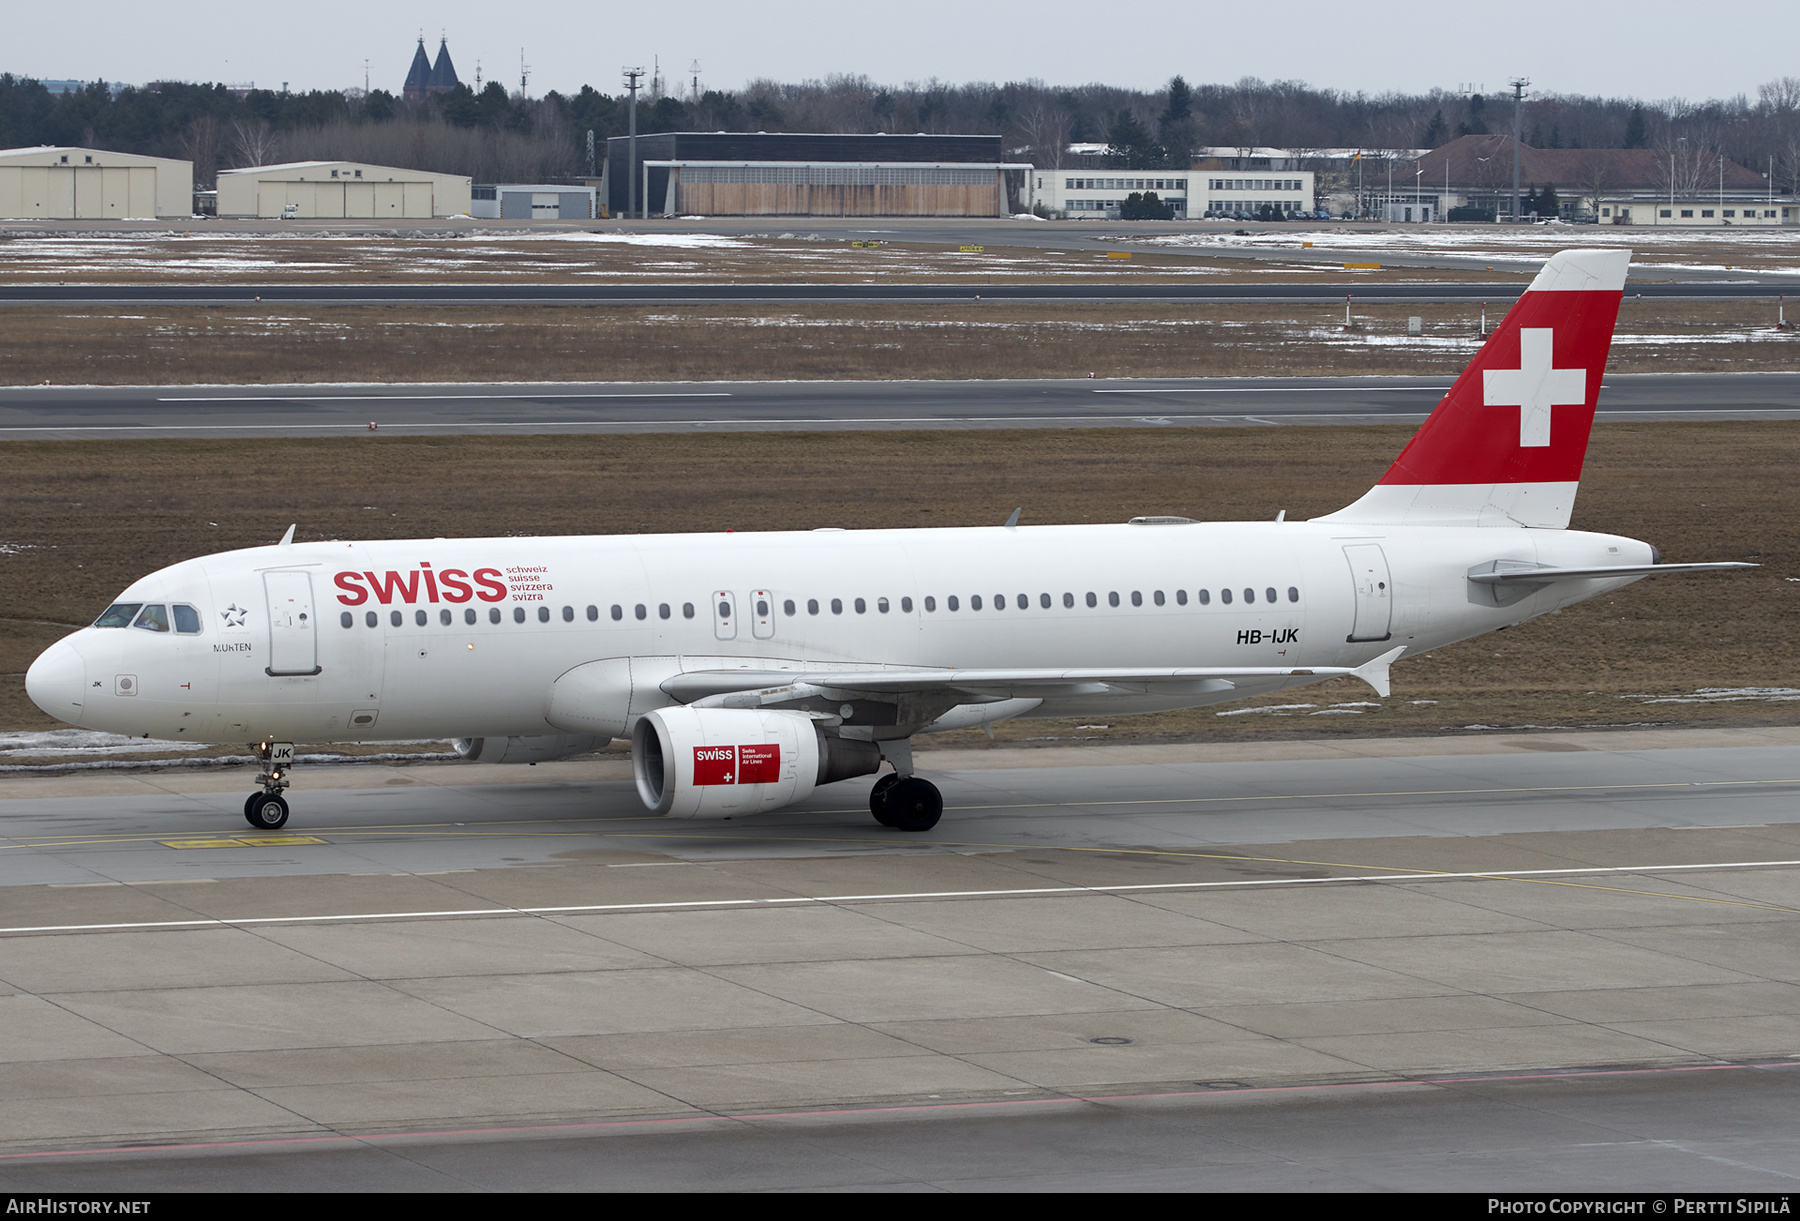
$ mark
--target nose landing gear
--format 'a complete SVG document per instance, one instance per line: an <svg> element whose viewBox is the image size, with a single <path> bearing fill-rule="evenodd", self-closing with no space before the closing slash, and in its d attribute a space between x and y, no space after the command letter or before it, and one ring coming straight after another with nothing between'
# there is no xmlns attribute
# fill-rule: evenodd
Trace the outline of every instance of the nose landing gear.
<svg viewBox="0 0 1800 1221"><path fill-rule="evenodd" d="M256 781L263 787L248 797L244 804L244 815L250 826L259 830L277 830L284 826L289 816L289 808L281 792L290 785L288 774L293 762L294 748L292 743L260 742L252 746L263 767Z"/></svg>

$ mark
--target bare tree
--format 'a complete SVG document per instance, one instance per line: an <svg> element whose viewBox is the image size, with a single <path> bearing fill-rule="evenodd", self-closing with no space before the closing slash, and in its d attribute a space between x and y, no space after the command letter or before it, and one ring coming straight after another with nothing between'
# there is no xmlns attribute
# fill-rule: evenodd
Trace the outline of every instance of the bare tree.
<svg viewBox="0 0 1800 1221"><path fill-rule="evenodd" d="M179 146L184 158L193 163L195 188L202 190L214 190L219 161L221 133L217 119L210 114L202 114L191 121L179 140Z"/></svg>
<svg viewBox="0 0 1800 1221"><path fill-rule="evenodd" d="M238 119L233 121L233 141L236 152L235 166L242 167L266 165L274 163L279 152L280 140L268 122L261 120Z"/></svg>

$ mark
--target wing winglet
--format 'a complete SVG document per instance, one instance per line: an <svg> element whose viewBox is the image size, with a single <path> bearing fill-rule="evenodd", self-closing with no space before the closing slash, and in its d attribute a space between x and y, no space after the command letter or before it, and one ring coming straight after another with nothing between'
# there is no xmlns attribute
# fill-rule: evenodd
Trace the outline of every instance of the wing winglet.
<svg viewBox="0 0 1800 1221"><path fill-rule="evenodd" d="M1407 646L1403 645L1395 648L1350 671L1351 676L1358 678L1372 687L1379 696L1386 698L1390 695L1389 671L1392 664L1405 652Z"/></svg>

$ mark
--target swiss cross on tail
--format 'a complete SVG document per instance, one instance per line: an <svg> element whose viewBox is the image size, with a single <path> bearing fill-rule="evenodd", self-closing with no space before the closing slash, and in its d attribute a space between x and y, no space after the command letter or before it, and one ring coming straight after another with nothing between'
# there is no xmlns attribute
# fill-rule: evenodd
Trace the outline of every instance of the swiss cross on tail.
<svg viewBox="0 0 1800 1221"><path fill-rule="evenodd" d="M1630 257L1626 250L1570 250L1553 255L1374 489L1354 504L1325 520L1365 523L1566 527L1580 476Z"/></svg>
<svg viewBox="0 0 1800 1221"><path fill-rule="evenodd" d="M1483 403L1488 406L1515 406L1519 408L1519 444L1520 448L1549 446L1551 441L1552 407L1561 405L1578 406L1586 403L1586 369L1557 369L1552 367L1554 328L1520 328L1521 367L1517 369L1483 369Z"/></svg>

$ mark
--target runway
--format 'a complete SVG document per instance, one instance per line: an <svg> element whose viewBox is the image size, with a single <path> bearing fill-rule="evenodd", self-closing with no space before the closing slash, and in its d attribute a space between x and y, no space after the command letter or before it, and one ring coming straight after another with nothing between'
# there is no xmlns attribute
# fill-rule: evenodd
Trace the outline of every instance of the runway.
<svg viewBox="0 0 1800 1221"><path fill-rule="evenodd" d="M0 305L217 307L257 305L534 305L930 303L978 300L1004 302L1223 302L1286 303L1354 300L1397 303L1478 302L1508 305L1524 291L1523 283L1379 283L1364 281L1309 283L1055 283L1022 276L1018 281L935 283L671 283L551 284L547 283L399 284L24 284L0 285ZM1771 284L1748 278L1667 282L1631 280L1629 292L1635 297L1701 301L1766 300L1793 284Z"/></svg>
<svg viewBox="0 0 1800 1221"><path fill-rule="evenodd" d="M330 436L379 429L417 434L1066 427L1131 427L1418 422L1437 404L1451 378L1372 378L1119 379L970 381L440 384L223 387L15 387L0 389L0 438L49 439L158 436L203 437ZM1800 416L1800 373L1612 375L1603 383L1599 420L1793 419Z"/></svg>
<svg viewBox="0 0 1800 1221"><path fill-rule="evenodd" d="M1774 1189L1800 1173L1799 1064L1800 729L1591 732L1325 742L921 752L920 766L944 786L947 814L935 832L908 837L873 824L858 780L823 790L799 810L723 824L645 819L618 762L301 769L286 831L259 837L240 822L246 776L190 771L0 780L0 1021L10 1033L0 1074L0 1183L13 1190L386 1186L451 1190L656 1187L949 1189Z"/></svg>

